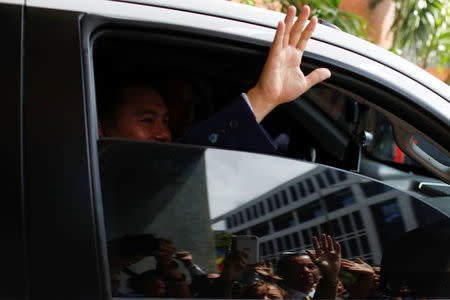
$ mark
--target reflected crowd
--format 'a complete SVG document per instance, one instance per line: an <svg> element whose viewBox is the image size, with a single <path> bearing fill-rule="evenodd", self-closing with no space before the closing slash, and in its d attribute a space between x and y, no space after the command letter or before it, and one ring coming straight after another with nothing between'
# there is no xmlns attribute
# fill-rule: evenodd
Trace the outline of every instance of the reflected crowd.
<svg viewBox="0 0 450 300"><path fill-rule="evenodd" d="M403 299L399 297L387 297L380 288L380 267L369 264L359 258L349 260L341 258L341 247L331 236L323 234L319 237L313 237L313 249L300 252L285 252L275 263L260 261L255 264L248 264L249 252L241 249L230 249L219 272L205 272L202 267L196 264L191 254L186 251L178 251L170 240L162 238L156 238L149 234L128 235L108 243L108 249L110 268L111 287L113 297L134 298L214 298L253 299ZM132 271L129 267L150 256L155 260L153 267L139 272ZM406 287L404 299L408 297L408 287Z"/></svg>

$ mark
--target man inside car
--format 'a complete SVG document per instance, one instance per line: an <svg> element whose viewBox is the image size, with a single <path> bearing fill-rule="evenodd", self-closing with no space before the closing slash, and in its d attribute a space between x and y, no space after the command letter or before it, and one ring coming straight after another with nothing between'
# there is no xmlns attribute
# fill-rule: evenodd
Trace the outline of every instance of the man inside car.
<svg viewBox="0 0 450 300"><path fill-rule="evenodd" d="M314 85L323 81L331 76L330 70L323 68L316 69L306 76L301 72L300 65L303 53L317 23L317 17L312 17L309 24L305 27L311 10L306 4L302 9L297 20L293 22L296 12L295 6L289 7L284 22L279 22L272 46L257 84L247 92L243 94L225 108L194 127L190 132L178 141L184 143L263 153L272 153L276 151L276 147L269 136L259 124L276 106L296 99ZM146 85L130 85L121 89L116 101L109 110L99 114L99 137L114 137L163 142L172 142L172 135L168 126L168 112L166 104L161 95L153 87Z"/></svg>

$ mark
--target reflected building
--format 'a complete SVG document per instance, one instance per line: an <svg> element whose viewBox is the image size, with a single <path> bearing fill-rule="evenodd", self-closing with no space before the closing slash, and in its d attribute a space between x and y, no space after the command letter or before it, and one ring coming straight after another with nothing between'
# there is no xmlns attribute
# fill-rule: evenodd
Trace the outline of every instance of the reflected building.
<svg viewBox="0 0 450 300"><path fill-rule="evenodd" d="M426 222L420 218L420 211L428 208L419 201L402 192L396 190L386 185L359 176L329 168L317 167L316 168L283 184L237 208L213 220L213 224L224 220L226 231L238 235L242 234L259 236L260 245L260 258L269 261L275 261L283 252L307 249L313 249L312 242L312 236L317 236L323 233L332 235L342 245L342 256L347 259L360 258L371 264L380 264L383 245L399 234L413 229Z"/></svg>

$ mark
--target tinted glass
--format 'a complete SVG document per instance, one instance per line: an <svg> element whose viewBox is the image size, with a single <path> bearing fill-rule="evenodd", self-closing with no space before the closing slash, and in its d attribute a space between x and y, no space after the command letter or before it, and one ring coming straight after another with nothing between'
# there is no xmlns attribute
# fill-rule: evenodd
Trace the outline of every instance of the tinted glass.
<svg viewBox="0 0 450 300"><path fill-rule="evenodd" d="M111 251L117 250L113 241L131 234L150 234L154 237L171 239L178 251L189 251L196 265L205 272L218 273L222 271L225 256L230 249L233 235L254 235L258 237L259 260L276 262L285 251L298 251L312 248L312 237L326 232L342 245L342 258L352 259L359 258L372 264L380 264L384 249L405 232L441 220L448 220L446 216L421 201L390 188L376 186L381 184L353 174L332 170L338 180L333 185L327 175L328 169L322 166L277 157L185 146L115 141L106 141L100 144L100 159L106 231ZM282 202L283 195L291 196L293 186L308 186L307 182L319 175L327 179L327 188L295 201ZM136 262L126 267L136 274L155 269L155 260L140 260L141 256L153 258L152 251L143 251ZM115 292L128 293L135 292L127 284L129 277L138 276L120 272L120 286ZM264 200L268 206L270 213L263 214ZM270 199L280 202L278 206L270 206Z"/></svg>

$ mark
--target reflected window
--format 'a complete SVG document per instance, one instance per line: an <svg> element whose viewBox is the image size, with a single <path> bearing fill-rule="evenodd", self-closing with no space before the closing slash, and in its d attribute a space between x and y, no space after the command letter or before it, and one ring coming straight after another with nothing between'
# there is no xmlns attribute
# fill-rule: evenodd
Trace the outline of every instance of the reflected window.
<svg viewBox="0 0 450 300"><path fill-rule="evenodd" d="M364 228L363 222L362 221L361 216L359 211L356 211L352 213L353 219L355 223L357 231L358 230L360 230Z"/></svg>
<svg viewBox="0 0 450 300"><path fill-rule="evenodd" d="M278 248L278 251L282 251L285 250L284 247L283 243L281 238L280 237L276 239Z"/></svg>
<svg viewBox="0 0 450 300"><path fill-rule="evenodd" d="M266 201L268 205L269 211L272 212L273 210L273 205L271 199L272 198L267 198Z"/></svg>
<svg viewBox="0 0 450 300"><path fill-rule="evenodd" d="M331 169L326 169L325 172L324 171L326 177L329 184L329 185L333 185L335 184L335 180L332 173Z"/></svg>
<svg viewBox="0 0 450 300"><path fill-rule="evenodd" d="M351 189L352 188L347 188L342 190L341 190L329 195L325 196L325 201L328 212L331 212L336 210L353 204L356 203L355 198Z"/></svg>
<svg viewBox="0 0 450 300"><path fill-rule="evenodd" d="M306 191L302 182L300 182L299 181L298 186L300 193L301 197L306 197Z"/></svg>
<svg viewBox="0 0 450 300"><path fill-rule="evenodd" d="M305 182L307 187L308 187L308 191L309 193L313 193L315 191L313 183L311 178L307 178Z"/></svg>
<svg viewBox="0 0 450 300"><path fill-rule="evenodd" d="M284 189L282 192L283 203L284 205L288 205L289 203L288 197L286 192Z"/></svg>
<svg viewBox="0 0 450 300"><path fill-rule="evenodd" d="M267 254L266 245L265 243L261 243L260 245L260 249L262 256L266 256Z"/></svg>
<svg viewBox="0 0 450 300"><path fill-rule="evenodd" d="M332 235L330 230L328 229L329 225L328 223L324 223L320 224L320 229L321 233L329 234Z"/></svg>
<svg viewBox="0 0 450 300"><path fill-rule="evenodd" d="M269 234L269 226L267 222L263 222L250 228L252 235L254 235L260 237L264 236Z"/></svg>
<svg viewBox="0 0 450 300"><path fill-rule="evenodd" d="M381 242L382 246L389 242L389 240L399 235L405 231L404 223L402 217L400 210L396 201L396 199L391 199L375 205L370 206L371 211L376 223L379 238Z"/></svg>
<svg viewBox="0 0 450 300"><path fill-rule="evenodd" d="M386 192L393 189L388 186L374 181L370 181L370 182L361 183L360 186L364 193L367 198Z"/></svg>
<svg viewBox="0 0 450 300"><path fill-rule="evenodd" d="M341 219L344 226L345 233L351 233L355 230L354 229L352 225L350 220L349 215L343 215Z"/></svg>
<svg viewBox="0 0 450 300"><path fill-rule="evenodd" d="M279 231L290 227L295 225L293 216L291 212L287 213L286 213L273 219L272 218L272 223L275 230L275 231Z"/></svg>
<svg viewBox="0 0 450 300"><path fill-rule="evenodd" d="M363 235L365 236L361 236L360 239L361 244L363 252L364 252L364 254L370 253L371 252L370 250L369 243L367 237L367 236Z"/></svg>
<svg viewBox="0 0 450 300"><path fill-rule="evenodd" d="M331 219L331 224L333 232L334 235L336 236L340 236L342 233L338 220L339 219L333 219L332 221Z"/></svg>
<svg viewBox="0 0 450 300"><path fill-rule="evenodd" d="M300 248L300 240L297 232L295 232L291 234L293 242L294 242L294 247L298 248L299 246Z"/></svg>
<svg viewBox="0 0 450 300"><path fill-rule="evenodd" d="M347 241L342 241L340 242L341 248L341 252L342 258L347 258L351 256L349 253L349 248L347 244Z"/></svg>
<svg viewBox="0 0 450 300"><path fill-rule="evenodd" d="M359 256L360 254L357 244L356 239L352 238L353 239L349 239L348 242L350 248L351 254L351 256Z"/></svg>
<svg viewBox="0 0 450 300"><path fill-rule="evenodd" d="M319 201L314 201L297 209L297 212L299 219L300 222L304 222L315 218L324 215L324 212L321 207Z"/></svg>
<svg viewBox="0 0 450 300"><path fill-rule="evenodd" d="M346 173L344 172L337 172L338 180L341 181L345 181L347 178L348 177Z"/></svg>
<svg viewBox="0 0 450 300"><path fill-rule="evenodd" d="M247 220L252 220L253 219L249 208L246 208L245 212L246 211Z"/></svg>
<svg viewBox="0 0 450 300"><path fill-rule="evenodd" d="M312 236L315 236L319 238L320 234L320 233L317 226L313 226L312 228L311 226L311 232Z"/></svg>
<svg viewBox="0 0 450 300"><path fill-rule="evenodd" d="M239 220L239 224L243 224L244 222L243 213L241 212L238 213Z"/></svg>
<svg viewBox="0 0 450 300"><path fill-rule="evenodd" d="M291 242L290 237L291 236L288 235L284 236L285 246L286 244L286 250L289 250L293 248Z"/></svg>
<svg viewBox="0 0 450 300"><path fill-rule="evenodd" d="M267 242L267 246L268 254L273 254L274 252L274 247L273 242L274 241L270 240L268 241Z"/></svg>
<svg viewBox="0 0 450 300"><path fill-rule="evenodd" d="M302 230L302 234L303 240L306 245L311 244L312 238L311 240L311 236L308 230L307 229L303 229L305 230Z"/></svg>
<svg viewBox="0 0 450 300"><path fill-rule="evenodd" d="M232 214L233 226L235 226L239 225L237 219L236 214L234 214L233 216Z"/></svg>
<svg viewBox="0 0 450 300"><path fill-rule="evenodd" d="M261 202L260 201L259 206L261 213L261 215L265 215L265 211L264 204L265 203Z"/></svg>
<svg viewBox="0 0 450 300"><path fill-rule="evenodd" d="M277 209L281 207L281 202L279 198L279 196L277 193L274 197L275 202L275 206Z"/></svg>
<svg viewBox="0 0 450 300"><path fill-rule="evenodd" d="M289 189L289 190L291 194L291 199L294 201L296 201L300 199L297 197L297 193L294 186L290 186Z"/></svg>
<svg viewBox="0 0 450 300"><path fill-rule="evenodd" d="M252 208L253 214L255 218L258 218L259 217L259 213L258 213L256 205L253 205Z"/></svg>
<svg viewBox="0 0 450 300"><path fill-rule="evenodd" d="M325 188L325 183L321 175L322 174L317 174L316 173L315 178L320 188Z"/></svg>

